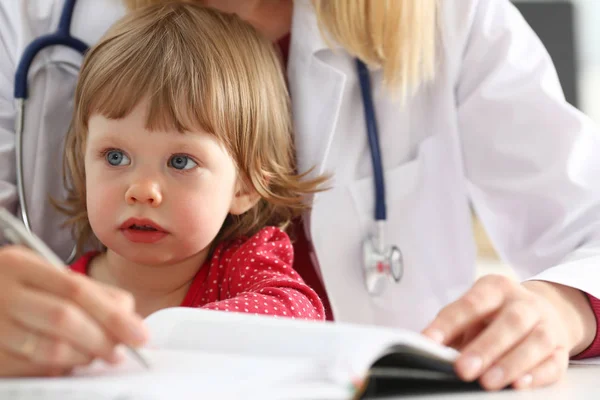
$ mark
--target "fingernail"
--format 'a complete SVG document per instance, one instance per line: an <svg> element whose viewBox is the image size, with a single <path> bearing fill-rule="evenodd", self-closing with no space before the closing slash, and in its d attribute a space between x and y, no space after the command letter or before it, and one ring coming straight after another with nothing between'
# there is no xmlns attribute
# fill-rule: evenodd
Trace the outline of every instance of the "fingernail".
<svg viewBox="0 0 600 400"><path fill-rule="evenodd" d="M444 342L444 336L443 332L437 329L434 329L427 332L426 335L427 336L434 341L441 344L442 343Z"/></svg>
<svg viewBox="0 0 600 400"><path fill-rule="evenodd" d="M482 367L483 363L481 357L472 355L464 356L464 357L458 361L458 367L462 372L465 379L473 379L477 377Z"/></svg>
<svg viewBox="0 0 600 400"><path fill-rule="evenodd" d="M530 374L526 374L520 378L515 382L515 386L518 388L522 389L529 388L532 384L533 380L533 376Z"/></svg>
<svg viewBox="0 0 600 400"><path fill-rule="evenodd" d="M484 384L487 386L495 387L499 387L502 383L502 381L504 377L504 373L502 368L498 367L494 367L486 373L483 377Z"/></svg>

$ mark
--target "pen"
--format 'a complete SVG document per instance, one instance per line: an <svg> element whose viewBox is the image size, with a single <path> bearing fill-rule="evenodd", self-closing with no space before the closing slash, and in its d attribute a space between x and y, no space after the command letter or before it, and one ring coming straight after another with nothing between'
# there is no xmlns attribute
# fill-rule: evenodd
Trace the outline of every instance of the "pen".
<svg viewBox="0 0 600 400"><path fill-rule="evenodd" d="M66 266L58 256L40 239L31 232L27 231L24 225L15 217L3 207L0 207L0 229L3 233L5 238L12 243L16 245L22 245L36 252L45 259L52 265L61 270L66 271ZM149 364L135 348L128 346L131 355L143 366L147 369L150 368Z"/></svg>

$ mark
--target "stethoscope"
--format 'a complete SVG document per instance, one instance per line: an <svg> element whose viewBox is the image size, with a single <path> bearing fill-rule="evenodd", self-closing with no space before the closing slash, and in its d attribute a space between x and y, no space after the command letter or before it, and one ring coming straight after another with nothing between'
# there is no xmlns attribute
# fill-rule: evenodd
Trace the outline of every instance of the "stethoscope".
<svg viewBox="0 0 600 400"><path fill-rule="evenodd" d="M367 237L363 243L363 269L366 288L369 294L376 296L382 293L388 281L399 283L402 277L404 268L402 252L396 245L387 245L384 236L384 229L387 218L384 175L379 139L378 129L373 102L370 75L368 68L362 61L356 59L356 63L364 110L367 134L370 150L374 178L375 220L376 228L375 232Z"/></svg>
<svg viewBox="0 0 600 400"><path fill-rule="evenodd" d="M58 45L65 46L78 52L83 55L87 51L88 47L84 42L71 36L70 29L71 22L76 0L65 0L56 32L46 35L40 37L31 42L25 49L16 69L14 97L16 104L16 110L15 133L17 185L18 198L20 207L20 217L27 230L31 233L31 228L25 195L24 177L23 170L23 141L24 121L26 100L28 96L28 74L34 58L41 50ZM75 254L75 247L69 258L68 262L73 261Z"/></svg>

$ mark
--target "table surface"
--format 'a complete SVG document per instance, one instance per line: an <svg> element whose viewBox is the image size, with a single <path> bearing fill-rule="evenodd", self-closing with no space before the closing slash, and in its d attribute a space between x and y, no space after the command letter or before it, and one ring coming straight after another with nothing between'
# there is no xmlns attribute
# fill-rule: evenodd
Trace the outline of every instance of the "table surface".
<svg viewBox="0 0 600 400"><path fill-rule="evenodd" d="M596 400L600 399L600 365L571 365L563 379L557 383L551 386L539 389L519 391L511 390L507 390L500 392L466 392L450 394L440 394L405 396L389 399L406 400L428 400L432 399L451 400L456 400L460 399L469 400L572 400L570 399L583 400L592 399Z"/></svg>

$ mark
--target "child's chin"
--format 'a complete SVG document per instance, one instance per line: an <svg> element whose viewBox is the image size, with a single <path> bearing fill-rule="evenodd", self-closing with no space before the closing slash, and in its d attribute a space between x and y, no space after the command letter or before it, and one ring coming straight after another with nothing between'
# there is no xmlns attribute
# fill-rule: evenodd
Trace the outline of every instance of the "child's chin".
<svg viewBox="0 0 600 400"><path fill-rule="evenodd" d="M166 264L171 264L177 262L179 258L174 255L159 248L150 248L146 249L126 249L123 251L118 252L121 257L132 263L153 266L160 266Z"/></svg>

